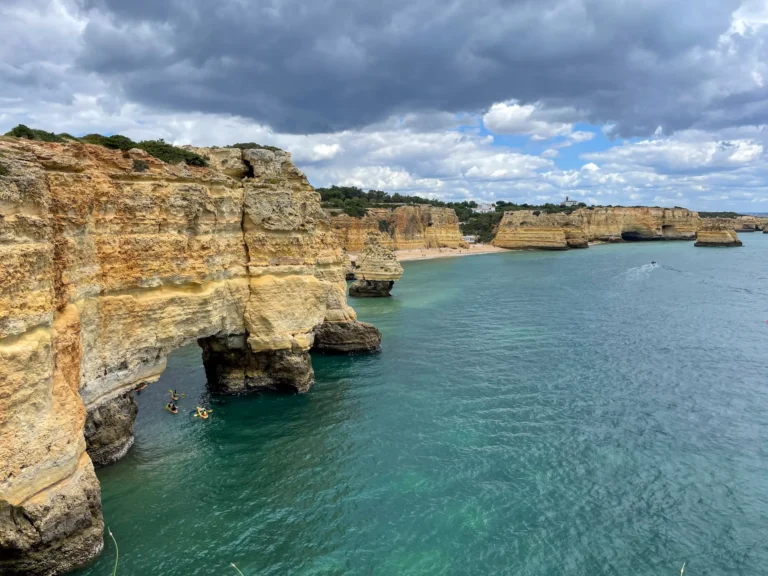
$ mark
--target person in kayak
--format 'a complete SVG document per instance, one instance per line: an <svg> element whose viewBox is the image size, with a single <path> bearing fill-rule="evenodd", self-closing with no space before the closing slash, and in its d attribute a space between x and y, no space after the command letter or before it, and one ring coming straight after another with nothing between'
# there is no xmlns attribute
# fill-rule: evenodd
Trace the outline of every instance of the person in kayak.
<svg viewBox="0 0 768 576"><path fill-rule="evenodd" d="M179 400L179 396L176 390L174 389L170 391L171 393L171 398L173 401L177 401Z"/></svg>
<svg viewBox="0 0 768 576"><path fill-rule="evenodd" d="M169 402L165 407L168 411L174 414L178 413L178 408L176 404L172 402Z"/></svg>

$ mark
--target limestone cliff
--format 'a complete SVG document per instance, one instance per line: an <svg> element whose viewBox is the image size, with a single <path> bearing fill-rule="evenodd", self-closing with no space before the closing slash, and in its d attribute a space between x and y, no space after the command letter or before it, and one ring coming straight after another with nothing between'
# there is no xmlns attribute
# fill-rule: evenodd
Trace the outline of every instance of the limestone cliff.
<svg viewBox="0 0 768 576"><path fill-rule="evenodd" d="M703 224L711 220L719 226L724 226L728 228L733 228L736 232L749 233L764 230L768 219L749 215L732 218L715 218L703 219Z"/></svg>
<svg viewBox="0 0 768 576"><path fill-rule="evenodd" d="M462 237L455 211L450 208L433 207L428 205L399 206L395 209L381 208L371 208L363 218L357 218L342 214L336 215L331 218L332 225L339 237L343 247L350 252L358 252L363 249L367 232L384 232L380 242L383 246L397 250L447 247L454 248L467 246Z"/></svg>
<svg viewBox="0 0 768 576"><path fill-rule="evenodd" d="M561 250L569 248L586 247L588 242L599 241L613 242L647 240L693 240L701 222L696 212L678 208L671 209L638 207L616 207L608 208L579 209L570 214L540 214L530 211L506 212L499 225L493 244L500 247L515 249L550 249Z"/></svg>
<svg viewBox="0 0 768 576"><path fill-rule="evenodd" d="M355 297L384 297L389 296L394 283L402 277L403 270L393 250L382 245L381 240L382 234L375 232L367 232L364 248L356 264L355 273L356 281L350 286L349 295Z"/></svg>
<svg viewBox="0 0 768 576"><path fill-rule="evenodd" d="M210 386L215 392L232 393L269 388L305 391L313 382L309 353L316 329L329 322L347 350L369 349L376 328L361 328L346 301L345 258L315 192L284 151L207 149L212 168L167 165L139 150L122 152L80 143L57 144L2 138L0 142L0 479L0 574L58 574L92 558L103 547L100 491L91 460L103 465L120 457L132 445L135 410L131 392L140 384L158 379L172 349L197 340L201 344ZM356 347L357 334L367 339Z"/></svg>
<svg viewBox="0 0 768 576"><path fill-rule="evenodd" d="M697 247L736 247L744 245L733 228L733 224L732 219L721 219L713 218L704 220L704 224L698 232L696 241L694 245Z"/></svg>

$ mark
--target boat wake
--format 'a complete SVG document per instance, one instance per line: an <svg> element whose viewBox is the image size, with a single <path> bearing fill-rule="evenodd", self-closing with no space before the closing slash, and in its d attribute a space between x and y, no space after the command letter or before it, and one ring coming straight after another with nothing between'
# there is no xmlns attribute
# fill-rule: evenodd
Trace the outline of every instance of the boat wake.
<svg viewBox="0 0 768 576"><path fill-rule="evenodd" d="M620 274L615 277L617 279L623 278L627 281L635 281L647 278L653 270L661 266L657 263L651 263L636 267L631 268L625 272Z"/></svg>

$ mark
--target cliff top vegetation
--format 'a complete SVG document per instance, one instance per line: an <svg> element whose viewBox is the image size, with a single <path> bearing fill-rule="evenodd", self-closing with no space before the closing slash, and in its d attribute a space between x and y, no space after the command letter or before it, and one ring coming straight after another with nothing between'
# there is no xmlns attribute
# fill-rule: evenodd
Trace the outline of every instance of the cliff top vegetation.
<svg viewBox="0 0 768 576"><path fill-rule="evenodd" d="M262 149L269 150L275 152L282 152L283 150L277 147L269 145L262 145L257 143L251 142L244 143L237 143L229 145L223 146L226 148L235 148L243 150L248 149Z"/></svg>
<svg viewBox="0 0 768 576"><path fill-rule="evenodd" d="M701 218L737 218L743 215L741 214L730 211L724 211L722 212L698 212Z"/></svg>
<svg viewBox="0 0 768 576"><path fill-rule="evenodd" d="M110 149L126 151L135 148L143 150L152 156L164 162L171 164L176 164L182 161L191 166L207 166L208 162L206 158L194 152L167 143L162 139L136 142L125 136L117 134L109 136L105 136L98 134L91 134L78 138L65 133L57 134L38 129L30 128L21 123L4 135L38 141L63 143L69 141L82 142L102 146Z"/></svg>

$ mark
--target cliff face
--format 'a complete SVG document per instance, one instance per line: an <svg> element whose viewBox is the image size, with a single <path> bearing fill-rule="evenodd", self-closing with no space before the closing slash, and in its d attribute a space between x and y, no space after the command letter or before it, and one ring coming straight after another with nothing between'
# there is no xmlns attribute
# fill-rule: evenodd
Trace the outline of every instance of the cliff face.
<svg viewBox="0 0 768 576"><path fill-rule="evenodd" d="M506 212L501 220L493 244L499 247L517 249L561 249L584 247L591 241L605 241L610 242L652 240L693 240L700 225L698 214L685 209L669 209L640 207L634 208L608 208L580 209L570 214L536 214L530 211Z"/></svg>
<svg viewBox="0 0 768 576"><path fill-rule="evenodd" d="M366 233L371 232L382 232L385 236L380 240L383 246L397 250L447 247L454 248L467 246L462 239L456 214L453 209L423 205L413 206L403 206L393 209L369 209L367 214L361 218L356 218L343 214L332 216L331 222L344 248L351 252L359 252L364 248Z"/></svg>
<svg viewBox="0 0 768 576"><path fill-rule="evenodd" d="M764 230L768 219L754 216L742 216L735 218L719 218L703 219L703 223L705 223L712 219L714 227L725 227L734 229L737 232L754 232Z"/></svg>
<svg viewBox="0 0 768 576"><path fill-rule="evenodd" d="M345 258L313 189L285 152L220 150L211 162L214 169L167 165L136 149L126 153L83 144L52 144L0 138L0 346L0 571L4 574L58 574L92 558L103 546L99 489L89 452L100 465L116 460L131 446L135 411L131 390L160 376L172 349L197 340L201 343L209 383L215 392L228 393L271 388L305 391L313 383L309 353L315 327L332 322L337 332L359 333L354 311L346 304ZM349 336L345 346L354 351L354 336ZM244 182L228 176L251 175Z"/></svg>

